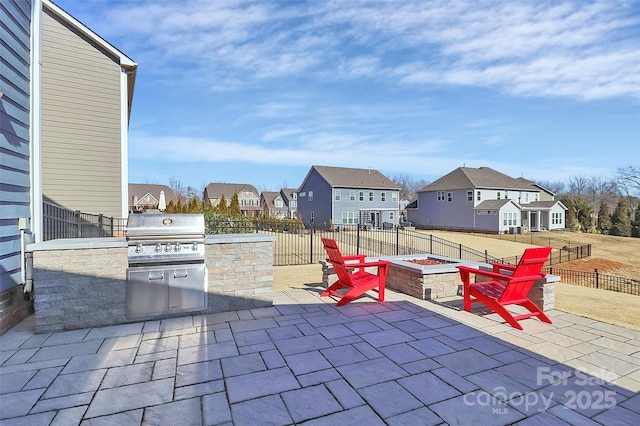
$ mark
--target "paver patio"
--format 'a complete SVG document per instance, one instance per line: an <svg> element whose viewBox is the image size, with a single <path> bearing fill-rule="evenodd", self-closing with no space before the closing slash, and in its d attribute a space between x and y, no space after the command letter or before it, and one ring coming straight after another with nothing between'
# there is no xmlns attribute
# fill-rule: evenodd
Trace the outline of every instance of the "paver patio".
<svg viewBox="0 0 640 426"><path fill-rule="evenodd" d="M366 297L338 309L331 298L320 298L321 287L275 292L274 307L39 335L35 335L32 316L0 337L0 425L218 425L295 424L314 425L549 424L640 424L640 333L554 310L550 314L554 324L545 324L533 318L522 321L524 331L514 330L494 314L481 315L461 311L459 298L438 305L388 290L385 304Z"/></svg>

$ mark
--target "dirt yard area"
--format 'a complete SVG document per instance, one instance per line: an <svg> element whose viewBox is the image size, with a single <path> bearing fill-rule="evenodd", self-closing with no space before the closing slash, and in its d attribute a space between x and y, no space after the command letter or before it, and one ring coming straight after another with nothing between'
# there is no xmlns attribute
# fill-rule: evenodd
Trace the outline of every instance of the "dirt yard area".
<svg viewBox="0 0 640 426"><path fill-rule="evenodd" d="M556 290L556 309L581 316L633 329L640 330L640 297L626 294L565 284L558 284ZM561 237L571 242L572 246L583 244L592 244L592 257L563 263L555 266L567 269L592 272L596 269L601 273L636 279L640 279L640 239L573 233L561 233ZM533 246L529 243L474 235L445 232L430 232L434 235L482 251L487 250L492 256L507 257L521 254L525 248ZM320 264L294 266L274 267L274 290L278 291L290 288L306 288L317 285L322 282L322 268ZM537 233L536 240L540 237L545 238L545 233ZM554 238L559 238L557 233L547 233Z"/></svg>

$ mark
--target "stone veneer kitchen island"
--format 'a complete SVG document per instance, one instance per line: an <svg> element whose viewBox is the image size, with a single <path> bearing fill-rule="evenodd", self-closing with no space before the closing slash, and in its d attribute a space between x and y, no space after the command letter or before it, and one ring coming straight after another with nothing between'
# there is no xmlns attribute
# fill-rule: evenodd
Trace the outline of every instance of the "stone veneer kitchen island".
<svg viewBox="0 0 640 426"><path fill-rule="evenodd" d="M126 238L98 238L94 239L60 239L27 245L27 251L32 254L28 273L33 280L36 333L43 333L112 325L181 316L177 314L160 318L156 317L128 319L126 315L126 295L128 259ZM271 306L273 298L273 236L258 234L227 234L223 235L207 235L205 239L205 264L208 272L206 286L207 308L199 312L190 312L189 315L205 315L221 312Z"/></svg>

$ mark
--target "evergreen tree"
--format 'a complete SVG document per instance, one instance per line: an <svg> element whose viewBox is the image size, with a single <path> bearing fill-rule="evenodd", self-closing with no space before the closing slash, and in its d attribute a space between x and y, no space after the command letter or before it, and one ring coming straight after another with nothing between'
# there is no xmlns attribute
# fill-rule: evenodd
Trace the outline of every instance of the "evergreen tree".
<svg viewBox="0 0 640 426"><path fill-rule="evenodd" d="M635 212L634 219L632 222L632 227L631 236L634 237L640 238L640 202L639 202L636 208Z"/></svg>
<svg viewBox="0 0 640 426"><path fill-rule="evenodd" d="M631 221L627 204L624 198L621 198L616 207L612 216L612 225L609 233L612 235L628 237L631 236Z"/></svg>
<svg viewBox="0 0 640 426"><path fill-rule="evenodd" d="M220 215L227 216L229 212L228 204L224 194L222 194L218 203L216 206L216 213Z"/></svg>
<svg viewBox="0 0 640 426"><path fill-rule="evenodd" d="M566 219L567 227L576 231L589 232L592 228L592 209L589 202L585 197L579 196L566 196L562 201L568 209Z"/></svg>
<svg viewBox="0 0 640 426"><path fill-rule="evenodd" d="M607 202L602 201L599 209L597 223L597 228L600 233L605 234L609 234L611 226L611 215Z"/></svg>
<svg viewBox="0 0 640 426"><path fill-rule="evenodd" d="M233 196L232 196L230 204L228 213L230 217L241 217L242 215L239 203L239 199L238 194L237 192L234 192Z"/></svg>

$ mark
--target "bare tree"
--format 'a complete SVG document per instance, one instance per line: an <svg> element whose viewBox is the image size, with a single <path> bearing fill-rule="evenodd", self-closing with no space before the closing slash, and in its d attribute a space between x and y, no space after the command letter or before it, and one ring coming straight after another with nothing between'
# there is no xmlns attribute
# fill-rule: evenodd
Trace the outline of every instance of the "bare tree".
<svg viewBox="0 0 640 426"><path fill-rule="evenodd" d="M621 190L625 192L628 196L634 193L640 194L640 166L632 165L622 168L618 168L617 173L617 182Z"/></svg>
<svg viewBox="0 0 640 426"><path fill-rule="evenodd" d="M568 188L568 194L574 196L586 196L587 187L588 187L589 180L587 177L581 176L574 176L569 179Z"/></svg>
<svg viewBox="0 0 640 426"><path fill-rule="evenodd" d="M174 177L170 177L169 180L169 187L171 188L175 195L178 200L182 201L186 200L187 196L187 189L182 183L180 180Z"/></svg>
<svg viewBox="0 0 640 426"><path fill-rule="evenodd" d="M405 174L400 174L392 176L390 179L401 187L400 192L400 197L410 199L416 194L416 192L428 184L428 182L422 179L418 180L414 179L411 175Z"/></svg>

